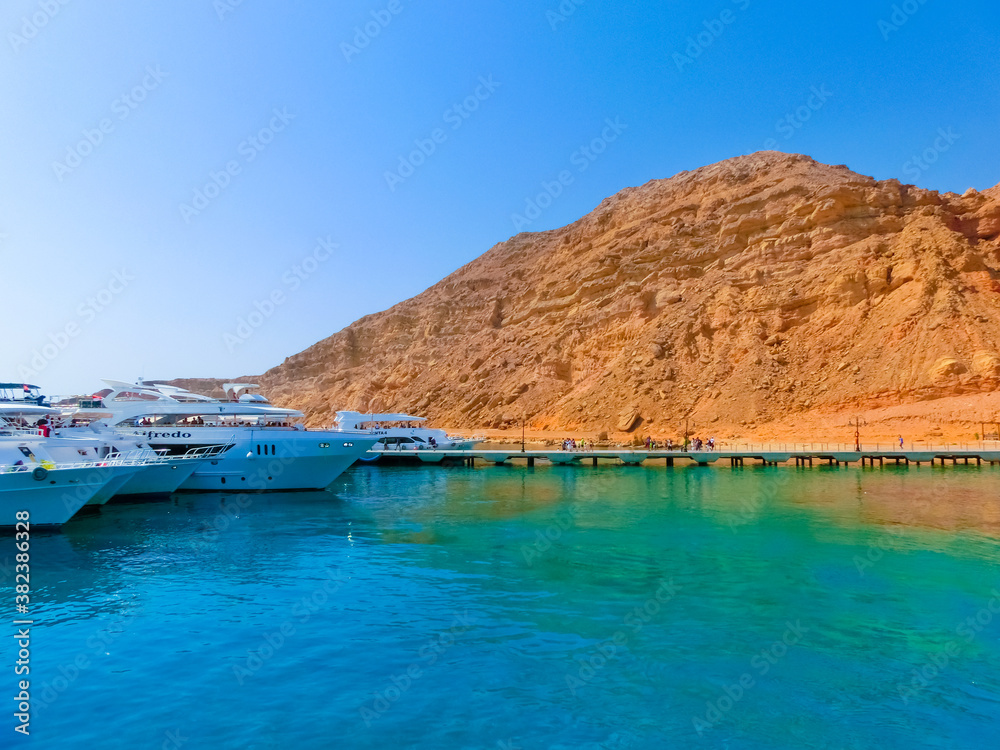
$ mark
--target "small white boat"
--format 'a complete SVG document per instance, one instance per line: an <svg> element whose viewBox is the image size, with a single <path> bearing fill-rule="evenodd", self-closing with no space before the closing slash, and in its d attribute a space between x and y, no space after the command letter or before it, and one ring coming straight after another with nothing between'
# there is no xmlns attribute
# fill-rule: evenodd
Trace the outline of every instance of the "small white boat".
<svg viewBox="0 0 1000 750"><path fill-rule="evenodd" d="M363 414L353 411L338 411L336 416L334 430L350 430L366 432L377 437L377 443L358 459L365 462L374 462L386 454L418 450L470 450L483 441L479 437L468 438L448 435L445 430L430 428L422 426L427 418L397 413L373 413Z"/></svg>

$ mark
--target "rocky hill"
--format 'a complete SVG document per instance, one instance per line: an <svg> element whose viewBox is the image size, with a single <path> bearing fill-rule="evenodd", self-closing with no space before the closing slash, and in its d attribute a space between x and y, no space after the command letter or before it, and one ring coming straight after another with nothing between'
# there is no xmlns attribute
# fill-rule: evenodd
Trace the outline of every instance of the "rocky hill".
<svg viewBox="0 0 1000 750"><path fill-rule="evenodd" d="M268 371L259 381L276 401L305 410L315 424L329 423L337 409L412 411L453 428L508 427L525 415L532 429L672 433L686 418L715 432L744 432L799 415L836 414L996 391L1000 378L1000 189L942 194L891 180L881 181L798 155L762 151L621 191L578 222L556 230L518 235L492 249L416 297L362 319Z"/></svg>

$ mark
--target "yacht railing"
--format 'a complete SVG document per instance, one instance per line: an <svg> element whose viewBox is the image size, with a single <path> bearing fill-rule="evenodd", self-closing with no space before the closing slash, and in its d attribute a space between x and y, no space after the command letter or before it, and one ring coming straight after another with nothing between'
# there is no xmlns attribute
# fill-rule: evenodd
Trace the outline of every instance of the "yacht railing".
<svg viewBox="0 0 1000 750"><path fill-rule="evenodd" d="M114 467L149 466L155 464L155 460L147 459L133 459L113 458L81 462L72 462L58 463L48 461L9 465L0 465L0 473L9 473L32 472L40 468L46 471Z"/></svg>
<svg viewBox="0 0 1000 750"><path fill-rule="evenodd" d="M178 458L201 460L218 456L228 451L231 447L235 445L235 439L231 438L227 443L199 447L190 449Z"/></svg>
<svg viewBox="0 0 1000 750"><path fill-rule="evenodd" d="M7 424L0 424L0 436L15 437L30 437L37 438L43 436L42 429L35 427L25 427Z"/></svg>
<svg viewBox="0 0 1000 750"><path fill-rule="evenodd" d="M182 454L171 454L168 448L141 448L129 451L125 454L119 453L115 454L114 458L147 458L153 462L159 462L183 460L202 460L219 456L235 445L235 439L231 437L228 442L203 446L192 448ZM155 456L148 456L148 454L155 454Z"/></svg>
<svg viewBox="0 0 1000 750"><path fill-rule="evenodd" d="M236 428L248 428L258 430L281 430L292 431L304 429L292 424L264 424L240 422L207 423L199 424L154 422L152 423L123 423L114 426L120 429L168 429L191 430L202 428L227 429Z"/></svg>

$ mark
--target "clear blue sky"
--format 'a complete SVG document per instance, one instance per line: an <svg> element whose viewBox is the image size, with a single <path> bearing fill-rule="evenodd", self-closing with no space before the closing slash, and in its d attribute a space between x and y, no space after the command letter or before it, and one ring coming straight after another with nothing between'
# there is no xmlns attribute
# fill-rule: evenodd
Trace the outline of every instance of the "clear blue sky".
<svg viewBox="0 0 1000 750"><path fill-rule="evenodd" d="M771 145L882 178L894 177L945 192L1000 183L1000 10L995 2L773 2L738 0L644 2L483 0L475 3L435 3L428 0L175 0L169 1L7 0L0 11L0 241L4 343L0 349L0 380L29 377L51 394L95 390L101 378L231 376L260 372L354 321L412 296L522 228L540 231L570 223L618 190ZM572 180L527 226L512 217L565 170ZM578 151L596 139L599 153ZM932 163L912 162L926 151Z"/></svg>

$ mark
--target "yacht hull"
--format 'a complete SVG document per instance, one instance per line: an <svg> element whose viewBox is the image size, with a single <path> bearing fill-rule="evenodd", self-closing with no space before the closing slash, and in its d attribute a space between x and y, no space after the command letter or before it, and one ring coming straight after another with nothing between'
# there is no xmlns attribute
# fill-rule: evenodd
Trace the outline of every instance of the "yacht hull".
<svg viewBox="0 0 1000 750"><path fill-rule="evenodd" d="M258 460L222 461L208 461L209 466L198 470L180 487L180 491L223 491L246 492L314 490L324 490L357 459L357 454L317 456L301 456L283 460L278 457Z"/></svg>
<svg viewBox="0 0 1000 750"><path fill-rule="evenodd" d="M14 526L16 522L16 512L29 510L31 526L59 526L67 521L112 480L122 475L121 467L99 467L91 466L80 468L59 468L48 470L43 479L36 479L32 471L5 472L0 474L0 526Z"/></svg>
<svg viewBox="0 0 1000 750"><path fill-rule="evenodd" d="M145 467L141 466L129 466L125 467L118 467L118 474L112 478L91 497L85 504L89 506L106 504L111 498L118 494L122 487L143 471Z"/></svg>
<svg viewBox="0 0 1000 750"><path fill-rule="evenodd" d="M144 437L154 449L166 448L174 453L183 453L190 449L211 445L230 444L229 448L219 456L204 459L179 487L180 491L250 492L324 489L375 443L376 437L366 433L316 431L274 428L234 430L230 428L204 426L165 430L129 428L126 433Z"/></svg>
<svg viewBox="0 0 1000 750"><path fill-rule="evenodd" d="M129 480L117 491L116 496L138 496L171 494L176 491L190 478L193 473L203 462L199 460L185 459L176 459L172 461L168 459L164 463L147 467Z"/></svg>

